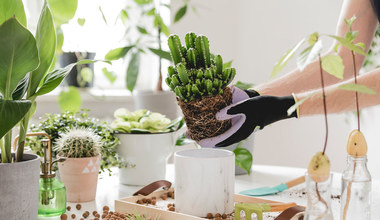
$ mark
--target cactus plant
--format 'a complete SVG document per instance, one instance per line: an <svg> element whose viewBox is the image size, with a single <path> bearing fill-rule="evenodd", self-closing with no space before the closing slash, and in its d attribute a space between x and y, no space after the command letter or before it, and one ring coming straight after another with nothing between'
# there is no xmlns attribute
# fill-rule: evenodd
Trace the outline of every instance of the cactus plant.
<svg viewBox="0 0 380 220"><path fill-rule="evenodd" d="M55 151L59 152L59 155L66 157L72 158L76 158L93 157L98 155L100 151L101 147L101 138L91 130L86 128L74 128L67 131L66 133L62 134L60 138L56 141L54 149Z"/></svg>
<svg viewBox="0 0 380 220"><path fill-rule="evenodd" d="M185 46L182 45L180 39L177 35L171 35L168 40L169 47L174 65L168 67L168 76L165 81L172 91L176 94L178 102L182 110L189 132L190 137L195 140L200 140L206 138L217 136L227 130L231 125L231 120L219 121L215 118L215 114L221 109L232 103L232 95L230 89L227 85L231 83L236 74L235 68L223 68L223 58L219 55L213 55L210 51L209 41L207 37L202 35L198 36L192 32L185 35Z"/></svg>

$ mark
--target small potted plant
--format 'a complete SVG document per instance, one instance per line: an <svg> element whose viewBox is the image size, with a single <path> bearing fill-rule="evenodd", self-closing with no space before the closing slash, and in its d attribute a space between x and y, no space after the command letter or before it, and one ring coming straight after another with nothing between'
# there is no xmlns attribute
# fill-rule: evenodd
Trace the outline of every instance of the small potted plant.
<svg viewBox="0 0 380 220"><path fill-rule="evenodd" d="M132 112L122 108L115 111L115 120L112 124L113 129L117 132L116 136L120 139L120 144L117 149L118 153L123 161L128 161L129 167L119 169L119 176L121 184L134 185L145 185L157 180L165 179L166 171L166 163L172 152L176 142L177 136L177 131L183 126L184 122L181 117L174 120L173 121L161 114L148 111L149 110L139 110Z"/></svg>
<svg viewBox="0 0 380 220"><path fill-rule="evenodd" d="M65 162L59 164L58 166L60 173L62 182L65 184L67 191L67 202L86 202L95 200L98 176L101 159L100 151L101 147L101 138L89 129L79 128L75 128L69 130L58 139L54 148L55 151L59 152L57 156L66 158Z"/></svg>

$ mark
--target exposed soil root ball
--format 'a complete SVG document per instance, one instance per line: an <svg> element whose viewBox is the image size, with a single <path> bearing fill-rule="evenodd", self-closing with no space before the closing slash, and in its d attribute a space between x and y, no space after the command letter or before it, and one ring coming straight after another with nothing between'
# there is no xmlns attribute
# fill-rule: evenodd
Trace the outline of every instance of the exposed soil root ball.
<svg viewBox="0 0 380 220"><path fill-rule="evenodd" d="M218 94L213 96L205 96L193 101L185 102L177 98L178 103L182 110L186 123L190 137L194 140L197 141L207 138L210 138L221 134L227 130L231 127L231 120L227 120L221 121L217 120L215 116L217 112L224 108L232 103L232 95L230 87L224 87L222 95Z"/></svg>

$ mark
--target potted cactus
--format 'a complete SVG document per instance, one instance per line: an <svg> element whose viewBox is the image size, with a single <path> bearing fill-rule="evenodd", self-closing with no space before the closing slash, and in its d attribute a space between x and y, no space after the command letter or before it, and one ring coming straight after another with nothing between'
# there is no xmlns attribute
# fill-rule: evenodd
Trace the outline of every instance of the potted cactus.
<svg viewBox="0 0 380 220"><path fill-rule="evenodd" d="M100 153L101 143L101 138L90 129L80 128L73 128L64 133L56 142L54 149L58 153L57 157L65 157L67 161L60 163L58 167L60 172L62 182L65 184L67 191L67 202L86 202L95 200L98 175L100 167L101 157Z"/></svg>
<svg viewBox="0 0 380 220"><path fill-rule="evenodd" d="M168 71L169 74L166 81L172 91L176 93L178 103L181 108L185 118L189 133L188 133L191 138L197 141L202 139L216 136L222 133L231 127L231 120L220 121L216 119L215 114L223 108L232 103L232 97L231 88L226 86L231 83L236 74L235 68L223 68L223 61L221 56L211 54L209 48L209 42L207 36L198 36L193 33L187 33L185 39L186 45L182 46L179 38L176 34L169 37L168 42L174 64L174 66L169 66Z"/></svg>

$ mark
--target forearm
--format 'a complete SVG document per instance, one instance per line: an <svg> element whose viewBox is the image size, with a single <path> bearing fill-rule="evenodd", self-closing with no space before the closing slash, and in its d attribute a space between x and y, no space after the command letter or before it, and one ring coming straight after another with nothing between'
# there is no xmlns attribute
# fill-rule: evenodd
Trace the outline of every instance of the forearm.
<svg viewBox="0 0 380 220"><path fill-rule="evenodd" d="M327 113L337 113L347 111L351 111L356 110L355 93L356 92L339 89L337 88L343 84L350 83L350 84L354 83L354 78L346 81L330 86L326 88L326 95ZM359 107L363 108L380 104L380 68L379 68L367 74L358 77L358 84L364 85L376 92L376 95L371 95L367 94L359 93ZM296 95L298 101L302 100L310 94L314 94L302 104L299 109L300 117L305 116L319 114L323 114L323 110L322 89L318 89L310 92L301 93Z"/></svg>
<svg viewBox="0 0 380 220"><path fill-rule="evenodd" d="M371 5L370 0L346 0L343 4L335 35L343 37L348 30L348 25L345 25L344 18L348 19L355 15L357 18L353 25L353 30L359 32L355 42L363 42L366 46L365 51L368 51L378 24L377 18ZM292 93L299 93L315 89L320 88L320 72L319 62L317 61L312 63L301 72L296 69L285 75L270 82L260 85L254 89L261 93L259 94L281 96L289 95ZM337 54L342 57L344 66L345 66L344 81L353 77L353 65L351 51L341 46ZM340 80L324 72L324 80L326 86L338 83ZM359 71L364 61L364 56L360 55L357 55L355 60L356 66L356 70ZM327 54L334 53L333 48ZM337 43L334 41L333 46Z"/></svg>

